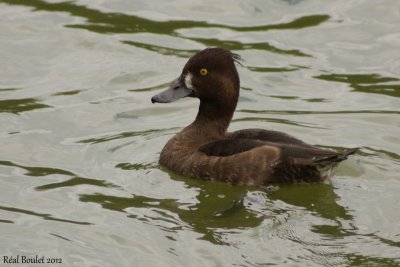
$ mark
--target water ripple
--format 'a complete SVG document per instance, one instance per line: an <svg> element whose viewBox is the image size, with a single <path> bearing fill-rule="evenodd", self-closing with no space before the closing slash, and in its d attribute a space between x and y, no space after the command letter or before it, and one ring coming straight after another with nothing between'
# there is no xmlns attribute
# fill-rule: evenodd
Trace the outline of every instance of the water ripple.
<svg viewBox="0 0 400 267"><path fill-rule="evenodd" d="M168 129L154 129L142 131L131 131L119 133L117 134L105 135L101 137L90 138L78 141L76 142L79 143L83 143L96 144L110 141L115 140L133 137L136 136L144 136L159 132L160 132L172 129L172 128Z"/></svg>
<svg viewBox="0 0 400 267"><path fill-rule="evenodd" d="M199 50L189 50L177 49L165 47L159 45L147 44L134 41L121 41L122 43L135 46L136 47L159 53L163 55L173 55L179 57L187 58L191 56L196 52Z"/></svg>
<svg viewBox="0 0 400 267"><path fill-rule="evenodd" d="M38 191L50 190L51 189L81 185L92 185L102 187L110 187L119 188L119 187L111 183L101 180L89 178L81 177L69 171L61 169L56 168L40 167L34 167L26 166L14 163L10 161L0 161L0 165L4 166L15 167L21 168L27 171L24 175L30 176L39 177L51 175L59 175L72 176L72 178L61 182L51 183L39 186L35 188Z"/></svg>
<svg viewBox="0 0 400 267"><path fill-rule="evenodd" d="M221 47L232 50L247 50L251 49L267 51L274 53L302 57L311 57L311 56L300 51L296 49L287 50L275 47L267 42L255 43L244 43L236 41L228 40L223 40L212 38L197 38L191 37L190 40L196 41L210 47Z"/></svg>
<svg viewBox="0 0 400 267"><path fill-rule="evenodd" d="M323 115L338 114L400 114L400 111L390 110L345 110L323 111L316 111L294 110L262 110L256 109L258 110L246 109L245 109L236 110L239 112L255 114L267 114L288 115L315 115L319 114Z"/></svg>
<svg viewBox="0 0 400 267"><path fill-rule="evenodd" d="M33 98L26 98L24 99L14 99L0 100L0 113L3 112L13 113L17 114L28 111L39 109L48 108L52 106L40 103L41 102L37 99Z"/></svg>
<svg viewBox="0 0 400 267"><path fill-rule="evenodd" d="M14 222L10 220L6 220L0 219L0 223L6 223L13 224Z"/></svg>
<svg viewBox="0 0 400 267"><path fill-rule="evenodd" d="M296 122L291 120L274 118L270 118L252 117L241 117L243 118L233 119L232 122L251 121L256 121L269 122L283 124L298 126L302 127L320 129L325 129L322 127L316 126L316 124L308 123L304 123Z"/></svg>
<svg viewBox="0 0 400 267"><path fill-rule="evenodd" d="M48 220L61 222L74 224L85 225L93 225L92 223L88 222L84 222L71 220L56 218L49 214L42 213L38 213L36 212L23 209L16 208L14 207L0 206L0 209L3 210L17 213L21 213L23 214L36 216L41 218L45 220Z"/></svg>
<svg viewBox="0 0 400 267"><path fill-rule="evenodd" d="M84 91L85 90L81 90L77 89L78 90L74 90L59 92L54 94L54 96L67 96L76 95Z"/></svg>
<svg viewBox="0 0 400 267"><path fill-rule="evenodd" d="M329 81L345 83L349 84L356 92L380 94L396 97L400 97L400 84L386 84L392 82L396 82L400 81L400 79L395 77L388 77L382 76L378 74L324 74L322 75L316 76L313 78Z"/></svg>
<svg viewBox="0 0 400 267"><path fill-rule="evenodd" d="M213 183L197 187L199 181L194 179L171 175L172 179L183 179L188 186L194 186L200 190L196 198L198 201L188 203L178 199L167 198L161 199L144 196L136 194L129 198L99 194L80 194L80 201L96 203L107 209L129 213L128 217L137 219L150 224L159 226L160 221L168 220L169 226L164 225L165 230L169 232L176 232L177 226L180 230L182 227L191 229L202 235L202 239L218 244L224 244L229 245L223 240L225 235L217 230L221 228L226 230L231 229L231 230L255 227L263 222L263 216L246 207L244 201L247 191L246 187L236 187L223 183ZM147 213L145 215L141 214L141 207L145 210L150 210L157 213L151 216ZM169 215L166 218L165 213Z"/></svg>
<svg viewBox="0 0 400 267"><path fill-rule="evenodd" d="M67 27L85 29L100 33L134 33L141 32L154 33L173 34L177 29L199 27L216 27L229 29L246 32L253 31L284 30L299 29L317 26L328 20L330 16L325 14L321 15L310 15L297 18L289 22L269 25L252 26L244 27L238 27L205 22L199 22L188 20L165 21L163 22L150 20L136 16L119 13L107 13L70 2L50 3L39 0L1 0L0 2L6 3L10 5L20 5L33 7L37 10L56 12L66 12L74 16L87 18L87 24L79 24L67 25Z"/></svg>

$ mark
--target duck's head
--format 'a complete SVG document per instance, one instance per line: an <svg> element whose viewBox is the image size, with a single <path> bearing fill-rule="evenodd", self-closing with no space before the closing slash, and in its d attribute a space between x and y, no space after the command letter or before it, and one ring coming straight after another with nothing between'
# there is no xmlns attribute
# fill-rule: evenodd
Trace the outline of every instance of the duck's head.
<svg viewBox="0 0 400 267"><path fill-rule="evenodd" d="M207 48L197 53L191 57L184 67L180 76L172 83L168 89L152 97L152 103L167 103L172 102L187 96L199 98L202 104L208 103L214 106L217 110L222 109L235 109L239 94L239 78L234 62L240 60L240 56L232 53L228 50L219 48Z"/></svg>

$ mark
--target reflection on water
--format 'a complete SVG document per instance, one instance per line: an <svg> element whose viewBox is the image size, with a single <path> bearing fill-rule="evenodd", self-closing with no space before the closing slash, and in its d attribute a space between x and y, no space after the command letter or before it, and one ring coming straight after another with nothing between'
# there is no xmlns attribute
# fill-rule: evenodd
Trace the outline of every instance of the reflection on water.
<svg viewBox="0 0 400 267"><path fill-rule="evenodd" d="M263 50L268 51L274 53L283 54L302 57L308 57L310 56L300 51L295 49L287 50L278 48L266 42L258 43L245 43L229 40L224 40L209 38L210 39L200 38L188 38L203 44L208 47L221 47L232 50L242 50L247 49L245 50L252 49Z"/></svg>
<svg viewBox="0 0 400 267"><path fill-rule="evenodd" d="M245 117L243 118L231 120L234 122L247 121L263 121L277 123L284 123L290 125L305 127L314 128L321 128L319 127L313 126L312 124L308 123L304 123L296 122L291 120L283 119L266 118L254 117Z"/></svg>
<svg viewBox="0 0 400 267"><path fill-rule="evenodd" d="M379 265L395 265L396 261L382 257L376 257L359 255L346 250L346 246L343 240L357 238L357 229L352 224L353 217L347 209L338 203L339 198L330 184L305 184L284 186L270 190L260 191L260 187L252 189L218 182L201 183L202 181L170 174L173 180L184 182L187 188L195 189L197 193L196 200L189 203L182 202L178 199L160 199L137 195L130 197L122 197L99 194L80 194L80 201L100 204L105 209L127 213L127 217L136 219L145 223L156 226L167 233L171 233L189 230L197 232L202 239L218 245L230 245L229 236L236 233L259 226L267 221L271 221L274 225L269 234L301 244L307 249L313 252L309 259L318 264L329 265L333 262L348 265L366 264ZM327 219L328 224L317 223L312 225L311 232L324 236L325 244L320 241L314 241L298 232L292 221L293 211L304 209L315 216ZM369 237L377 239L393 247L398 247L400 243L382 239L371 233ZM153 210L152 215L142 215L140 209ZM274 203L282 201L286 203L286 209Z"/></svg>
<svg viewBox="0 0 400 267"><path fill-rule="evenodd" d="M386 150L373 148L369 147L365 147L364 151L361 153L364 154L366 156L377 156L381 158L383 157L387 157L398 162L400 162L400 155L396 153L389 151Z"/></svg>
<svg viewBox="0 0 400 267"><path fill-rule="evenodd" d="M351 220L352 217L345 208L336 203L338 197L334 192L332 186L324 184L285 186L277 189L262 191L258 188L252 189L218 182L205 183L191 178L187 178L174 174L169 175L174 180L184 182L187 188L195 189L198 193L194 202L184 204L177 199L160 199L137 195L130 197L121 197L98 194L82 194L79 199L84 202L92 202L100 204L103 208L123 212L129 208L143 208L156 209L160 211L164 210L175 214L195 231L203 235L204 239L214 243L223 244L223 234L219 233L219 229L244 229L258 226L266 219L271 219L275 216L280 216L287 211L281 208L274 209L273 201L283 201L291 205L304 208L324 218L332 220ZM341 231L340 226L334 227L319 225L314 229L320 233L339 236L346 233ZM248 194L257 193L268 203L267 208L255 209L254 205L259 206ZM137 217L150 223L162 220L158 215L153 218L143 218L130 214L129 216L135 218ZM180 222L174 222L173 231Z"/></svg>
<svg viewBox="0 0 400 267"><path fill-rule="evenodd" d="M170 175L173 180L184 181L187 187L195 189L198 193L195 203L183 203L176 199L159 199L136 195L129 198L103 195L99 194L82 194L79 199L84 202L92 202L100 204L104 208L123 212L129 208L142 208L151 209L156 212L154 217L135 215L134 211L128 217L137 218L151 224L156 224L160 220L165 220L164 215L168 217L173 226L167 231L175 231L182 228L180 221L176 221L173 216L167 215L170 213L177 215L179 219L188 225L184 228L193 230L202 235L202 239L207 240L216 244L224 244L224 238L222 233L220 233L220 229L231 230L253 227L261 224L263 220L263 216L249 209L245 206L244 201L247 191L246 187L240 187L222 183L203 183L194 179L186 178L175 175Z"/></svg>
<svg viewBox="0 0 400 267"><path fill-rule="evenodd" d="M16 114L24 112L33 110L47 108L51 106L44 104L43 104L39 102L39 100L32 98L28 98L24 99L16 99L0 100L0 113L3 112L15 113Z"/></svg>
<svg viewBox="0 0 400 267"><path fill-rule="evenodd" d="M262 67L248 67L249 70L257 72L286 72L295 71L299 69L300 68L280 68Z"/></svg>
<svg viewBox="0 0 400 267"><path fill-rule="evenodd" d="M62 182L52 183L36 187L36 190L46 190L58 188L62 188L81 185L92 185L102 187L116 187L116 186L101 180L94 179L81 177L74 177L72 178Z"/></svg>
<svg viewBox="0 0 400 267"><path fill-rule="evenodd" d="M113 140L128 138L136 136L144 136L152 134L158 132L166 130L164 129L151 129L153 130L139 131L135 131L125 132L117 134L109 135L102 137L91 138L78 141L78 143L88 143L95 144L99 143L106 142Z"/></svg>
<svg viewBox="0 0 400 267"><path fill-rule="evenodd" d="M131 89L128 91L135 92L139 92L154 91L158 90L163 89L169 86L170 83L164 83L162 84L150 87L142 88Z"/></svg>
<svg viewBox="0 0 400 267"><path fill-rule="evenodd" d="M64 219L56 218L49 214L39 213L28 210L12 207L1 206L0 204L0 210L8 211L11 212L18 213L35 216L40 217L45 220L55 221L67 223L83 225L90 225L93 223L86 222L76 221Z"/></svg>
<svg viewBox="0 0 400 267"><path fill-rule="evenodd" d="M83 17L88 20L88 24L78 24L66 25L67 27L84 29L100 33L137 33L142 32L158 34L157 33L176 35L175 31L179 29L201 27L215 27L234 30L240 32L250 32L274 30L291 30L317 26L329 20L330 16L326 15L314 15L301 17L287 23L246 27L237 27L220 24L211 24L207 22L189 21L167 21L163 22L150 20L136 16L119 13L106 13L70 2L53 3L37 0L1 0L0 2L4 2L13 5L21 5L34 7L37 10L67 12L74 16ZM254 49L265 50L275 53L299 56L310 56L296 49L288 50L277 48L266 42L258 43L244 43L232 41L214 39L194 38L187 38L198 42L206 46L215 46L222 47L233 50ZM147 49L151 51L156 51L165 55L175 55L183 57L187 57L193 54L194 50L180 50L131 41L123 41L124 43Z"/></svg>
<svg viewBox="0 0 400 267"><path fill-rule="evenodd" d="M70 2L50 3L39 0L1 0L1 2L13 5L21 5L34 7L37 10L57 12L67 12L74 16L83 17L88 20L88 24L77 25L68 25L68 27L81 28L102 33L135 33L139 32L156 33L173 34L175 30L182 28L207 27L217 27L230 29L238 31L258 31L279 30L298 29L317 26L331 18L327 15L315 15L302 17L287 23L272 25L268 25L245 27L236 27L220 24L211 24L207 22L199 22L187 20L182 20L162 22L158 22L135 16L121 13L104 13L98 10L88 8L88 7Z"/></svg>
<svg viewBox="0 0 400 267"><path fill-rule="evenodd" d="M9 220L4 220L0 219L0 223L15 223L13 221Z"/></svg>
<svg viewBox="0 0 400 267"><path fill-rule="evenodd" d="M187 58L194 54L198 50L185 50L169 48L150 44L146 44L138 42L132 41L122 41L122 43L149 50L149 51L153 51L164 55L172 55Z"/></svg>
<svg viewBox="0 0 400 267"><path fill-rule="evenodd" d="M54 96L69 96L78 94L82 92L82 90L69 90L71 91L66 91L55 93Z"/></svg>
<svg viewBox="0 0 400 267"><path fill-rule="evenodd" d="M69 171L55 168L39 167L32 167L20 165L9 161L0 161L0 166L4 166L15 167L21 168L27 171L24 175L38 177L53 175L61 175L73 177L65 181L47 184L34 188L39 191L44 190L74 186L83 185L91 185L103 187L117 187L110 183L100 180L89 178L81 177Z"/></svg>
<svg viewBox="0 0 400 267"><path fill-rule="evenodd" d="M0 88L0 92L15 91L21 89L19 88Z"/></svg>
<svg viewBox="0 0 400 267"><path fill-rule="evenodd" d="M318 79L337 82L348 83L354 90L358 92L369 93L381 94L396 97L400 97L400 84L393 84L390 82L399 82L400 79L392 77L386 77L376 74L325 74L314 77ZM392 84L385 84L390 83Z"/></svg>
<svg viewBox="0 0 400 267"><path fill-rule="evenodd" d="M123 170L144 170L151 169L157 166L155 164L151 164L135 163L120 163L116 165L115 168L119 168Z"/></svg>
<svg viewBox="0 0 400 267"><path fill-rule="evenodd" d="M185 38L200 43L208 47L221 47L232 50L236 50L255 49L269 51L274 53L290 55L302 57L307 57L310 56L296 49L288 50L278 48L266 42L260 43L245 43L228 40L224 40L209 38L210 39L200 38ZM123 43L146 49L152 51L165 55L172 55L187 58L199 50L187 50L169 48L157 45L140 43L141 42L129 41L122 41ZM250 69L255 71L266 72L274 72L293 71L297 69L275 68L265 68L251 67Z"/></svg>
<svg viewBox="0 0 400 267"><path fill-rule="evenodd" d="M0 165L5 166L18 167L26 170L27 171L24 175L31 176L44 176L52 174L68 175L69 176L74 175L74 174L68 171L60 169L55 168L39 167L32 167L20 165L9 161L0 161Z"/></svg>
<svg viewBox="0 0 400 267"><path fill-rule="evenodd" d="M334 114L400 114L400 111L392 110L351 110L339 111L341 110L333 111L317 111L283 110L256 110L246 109L242 109L237 111L245 113L267 114L291 115L308 115L327 114L325 115ZM296 99L296 97L285 97L282 99ZM278 97L281 98L283 97Z"/></svg>
<svg viewBox="0 0 400 267"><path fill-rule="evenodd" d="M345 208L337 204L338 197L335 193L331 185L325 184L300 184L302 185L288 186L283 186L275 192L269 195L270 199L276 200L278 199L283 201L292 205L299 206L303 207L310 211L318 213L318 215L324 218L335 220L336 219L340 219L351 220L352 217Z"/></svg>

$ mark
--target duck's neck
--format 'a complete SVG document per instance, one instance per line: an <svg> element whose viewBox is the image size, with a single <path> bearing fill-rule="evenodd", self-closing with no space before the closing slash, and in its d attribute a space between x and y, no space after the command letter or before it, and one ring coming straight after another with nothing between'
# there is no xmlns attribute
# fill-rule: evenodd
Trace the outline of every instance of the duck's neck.
<svg viewBox="0 0 400 267"><path fill-rule="evenodd" d="M206 100L201 100L197 116L195 120L190 127L197 131L203 136L216 137L220 137L225 136L225 134L233 116L236 107L237 99L235 99L229 103L228 102L222 103L210 102Z"/></svg>

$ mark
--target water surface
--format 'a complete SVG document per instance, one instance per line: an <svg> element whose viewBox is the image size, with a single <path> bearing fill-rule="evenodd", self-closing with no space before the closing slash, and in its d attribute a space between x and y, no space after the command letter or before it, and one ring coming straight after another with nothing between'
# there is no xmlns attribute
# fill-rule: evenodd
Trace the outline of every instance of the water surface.
<svg viewBox="0 0 400 267"><path fill-rule="evenodd" d="M0 208L0 256L33 255L62 259L64 266L400 266L400 213L397 208L400 198L400 55L400 5L395 1L314 1L310 0L262 1L126 1L86 1L0 0ZM171 136L192 121L196 113L198 102L193 99L185 99L169 105L151 105L150 98L176 78L190 55L208 46L229 48L244 58L243 67L238 66L242 88L240 100L230 129L260 128L284 131L315 145L328 148L362 147L357 155L341 165L331 184L308 184L262 187L243 187L182 177L158 166L159 151Z"/></svg>

